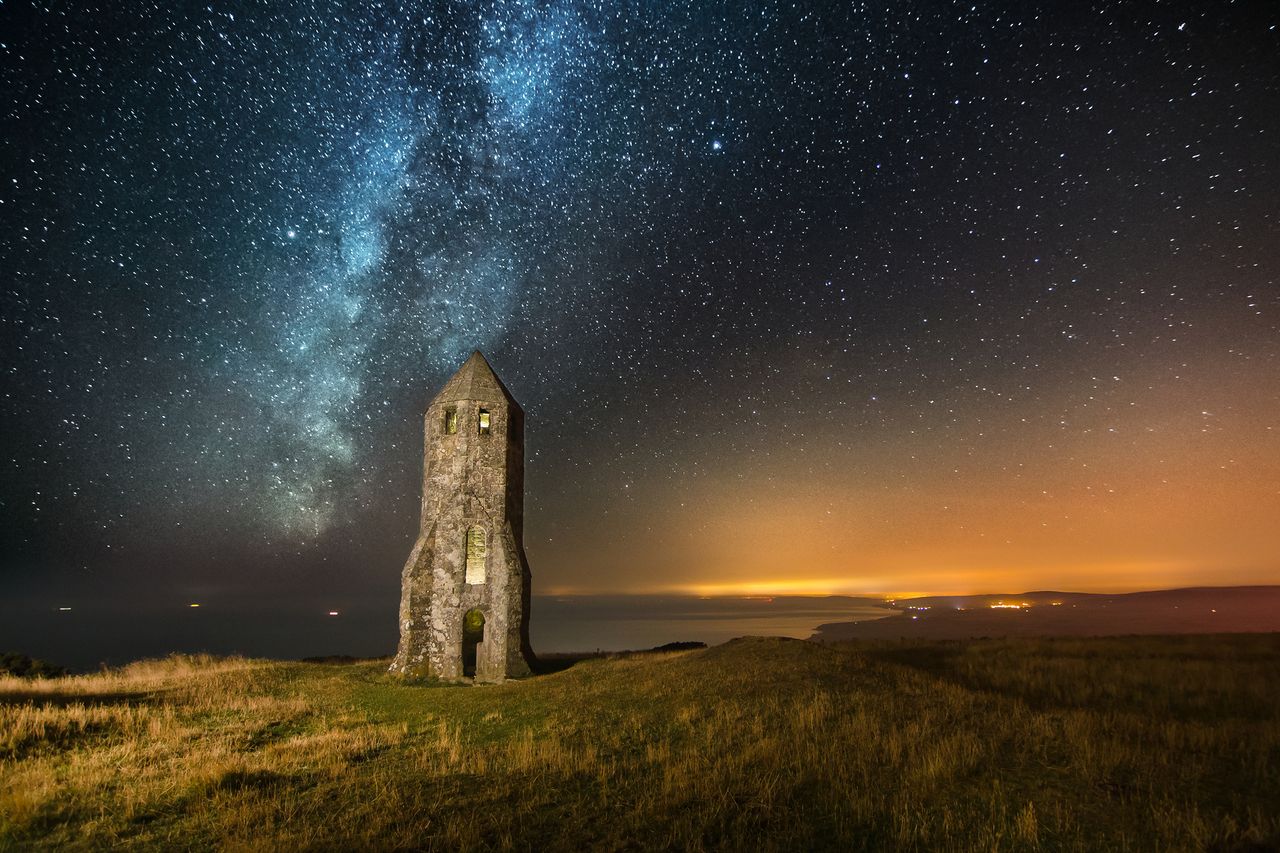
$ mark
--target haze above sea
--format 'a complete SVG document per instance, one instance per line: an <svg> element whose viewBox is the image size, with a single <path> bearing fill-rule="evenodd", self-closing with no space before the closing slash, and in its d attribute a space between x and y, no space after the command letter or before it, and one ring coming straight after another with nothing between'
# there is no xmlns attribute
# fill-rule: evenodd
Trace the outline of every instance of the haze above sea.
<svg viewBox="0 0 1280 853"><path fill-rule="evenodd" d="M397 602L333 602L214 597L198 600L136 603L94 600L12 600L0 603L0 652L19 652L82 671L180 652L290 659L325 656L375 657L394 654L397 640ZM877 619L896 612L877 605L878 599L838 597L533 596L530 632L534 651L543 654L648 649L668 643L696 641L714 645L745 634L807 638L823 623Z"/></svg>

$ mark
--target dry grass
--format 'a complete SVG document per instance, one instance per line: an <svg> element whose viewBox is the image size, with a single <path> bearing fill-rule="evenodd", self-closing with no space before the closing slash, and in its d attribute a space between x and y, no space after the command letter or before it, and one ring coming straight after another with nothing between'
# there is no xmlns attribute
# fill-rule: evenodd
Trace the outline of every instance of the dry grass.
<svg viewBox="0 0 1280 853"><path fill-rule="evenodd" d="M704 651L583 662L563 672L519 683L475 688L412 687L385 679L378 664L331 666L182 658L70 679L0 682L0 847L199 847L217 844L248 848L547 848L1078 850L1266 849L1280 841L1280 638L1272 635L1219 638L868 644L827 647L795 641L749 639Z"/></svg>

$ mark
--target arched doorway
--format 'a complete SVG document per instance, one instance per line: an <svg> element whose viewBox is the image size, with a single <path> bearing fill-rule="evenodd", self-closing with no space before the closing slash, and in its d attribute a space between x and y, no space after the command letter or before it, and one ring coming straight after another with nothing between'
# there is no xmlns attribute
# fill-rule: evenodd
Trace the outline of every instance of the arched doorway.
<svg viewBox="0 0 1280 853"><path fill-rule="evenodd" d="M478 609L471 609L464 614L463 621L462 654L463 676L474 678L476 674L478 646L483 642L485 619L483 612Z"/></svg>

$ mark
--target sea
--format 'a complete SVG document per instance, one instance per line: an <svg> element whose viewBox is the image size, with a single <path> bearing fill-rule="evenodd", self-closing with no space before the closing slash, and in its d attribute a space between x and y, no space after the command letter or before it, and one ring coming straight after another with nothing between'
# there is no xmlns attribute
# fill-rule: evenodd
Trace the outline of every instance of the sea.
<svg viewBox="0 0 1280 853"><path fill-rule="evenodd" d="M0 601L0 652L25 653L81 672L174 653L205 653L283 659L344 656L362 658L392 655L398 642L397 602L333 602L285 600L222 599L214 595L199 601L130 602L126 600ZM791 596L714 597L664 596L533 596L529 632L535 653L572 653L648 649L676 642L701 642L712 646L745 635L809 638L821 624L880 618L894 614L875 599Z"/></svg>

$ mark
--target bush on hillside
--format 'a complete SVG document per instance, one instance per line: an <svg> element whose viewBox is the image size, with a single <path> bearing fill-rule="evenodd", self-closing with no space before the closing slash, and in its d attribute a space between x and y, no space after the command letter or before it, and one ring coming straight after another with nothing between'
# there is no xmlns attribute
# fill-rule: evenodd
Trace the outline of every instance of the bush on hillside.
<svg viewBox="0 0 1280 853"><path fill-rule="evenodd" d="M66 668L22 654L21 653L0 653L0 674L4 674L27 678L50 678L62 676L67 674Z"/></svg>

